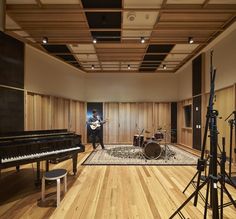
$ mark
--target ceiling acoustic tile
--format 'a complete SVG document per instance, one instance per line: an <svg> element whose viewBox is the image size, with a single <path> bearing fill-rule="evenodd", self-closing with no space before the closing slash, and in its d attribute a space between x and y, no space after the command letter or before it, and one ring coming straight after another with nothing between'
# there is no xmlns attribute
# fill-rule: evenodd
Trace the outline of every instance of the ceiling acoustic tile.
<svg viewBox="0 0 236 219"><path fill-rule="evenodd" d="M35 0L7 0L6 3L7 4L37 4Z"/></svg>
<svg viewBox="0 0 236 219"><path fill-rule="evenodd" d="M124 8L160 8L163 2L163 0L144 0L146 1L142 0L125 0L124 3Z"/></svg>
<svg viewBox="0 0 236 219"><path fill-rule="evenodd" d="M174 45L170 44L161 44L159 45L149 45L148 50L147 48L147 53L169 53L172 49Z"/></svg>
<svg viewBox="0 0 236 219"><path fill-rule="evenodd" d="M65 61L72 62L77 61L73 55L55 55L58 57L64 60Z"/></svg>
<svg viewBox="0 0 236 219"><path fill-rule="evenodd" d="M66 45L42 45L48 52L53 53L70 53L70 51L67 47Z"/></svg>
<svg viewBox="0 0 236 219"><path fill-rule="evenodd" d="M93 61L98 61L98 58L96 54L79 54L75 56L79 59L78 60L83 62L90 61L88 62Z"/></svg>
<svg viewBox="0 0 236 219"><path fill-rule="evenodd" d="M86 12L86 15L88 22L90 28L121 28L121 12Z"/></svg>
<svg viewBox="0 0 236 219"><path fill-rule="evenodd" d="M42 4L78 4L79 6L79 1L77 0L40 0Z"/></svg>
<svg viewBox="0 0 236 219"><path fill-rule="evenodd" d="M83 4L83 8L122 8L122 0L81 0L82 4Z"/></svg>
<svg viewBox="0 0 236 219"><path fill-rule="evenodd" d="M96 53L95 49L93 44L70 44L68 45L72 52L75 53Z"/></svg>
<svg viewBox="0 0 236 219"><path fill-rule="evenodd" d="M97 39L97 42L102 41L120 41L121 36L121 32L119 31L92 31L91 33L93 37Z"/></svg>
<svg viewBox="0 0 236 219"><path fill-rule="evenodd" d="M123 28L143 28L144 30L148 28L153 28L154 25L157 19L158 13L159 12L145 12L129 11L125 11L123 14Z"/></svg>
<svg viewBox="0 0 236 219"><path fill-rule="evenodd" d="M209 4L236 4L236 0L210 0Z"/></svg>
<svg viewBox="0 0 236 219"><path fill-rule="evenodd" d="M176 53L190 53L194 50L200 45L198 44L176 44L172 50L171 52Z"/></svg>
<svg viewBox="0 0 236 219"><path fill-rule="evenodd" d="M167 0L167 4L203 4L205 0Z"/></svg>
<svg viewBox="0 0 236 219"><path fill-rule="evenodd" d="M148 31L142 30L144 31L134 30L123 30L122 33L122 39L136 39L142 37L149 38L151 34L152 31Z"/></svg>
<svg viewBox="0 0 236 219"><path fill-rule="evenodd" d="M187 54L170 54L166 57L165 61L182 61L189 55Z"/></svg>

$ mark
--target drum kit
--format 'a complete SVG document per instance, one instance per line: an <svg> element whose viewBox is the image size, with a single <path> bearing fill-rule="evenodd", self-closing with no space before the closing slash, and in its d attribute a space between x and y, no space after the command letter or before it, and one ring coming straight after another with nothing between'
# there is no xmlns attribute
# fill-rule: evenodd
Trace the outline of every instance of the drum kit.
<svg viewBox="0 0 236 219"><path fill-rule="evenodd" d="M141 148L140 153L141 156L146 158L149 159L158 159L164 155L164 159L166 160L175 155L175 152L170 149L167 143L167 138L169 134L169 132L160 128L154 133L152 137L146 137L145 141L144 138L144 134L143 136L144 129L138 134L134 135L133 140L133 145ZM150 132L146 130L145 133L149 134Z"/></svg>

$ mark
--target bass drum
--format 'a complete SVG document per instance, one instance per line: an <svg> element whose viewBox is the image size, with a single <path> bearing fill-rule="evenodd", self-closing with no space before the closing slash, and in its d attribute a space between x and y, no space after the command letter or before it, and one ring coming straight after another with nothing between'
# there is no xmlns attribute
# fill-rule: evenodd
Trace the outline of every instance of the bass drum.
<svg viewBox="0 0 236 219"><path fill-rule="evenodd" d="M157 159L161 156L162 152L162 147L157 142L153 141L148 141L145 145L143 151L143 152L146 158L147 157L149 159Z"/></svg>

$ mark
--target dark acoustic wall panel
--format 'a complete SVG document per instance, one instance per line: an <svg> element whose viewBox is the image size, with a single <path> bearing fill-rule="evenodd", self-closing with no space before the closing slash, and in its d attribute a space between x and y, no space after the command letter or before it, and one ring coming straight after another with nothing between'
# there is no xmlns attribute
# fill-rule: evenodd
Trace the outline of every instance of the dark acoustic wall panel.
<svg viewBox="0 0 236 219"><path fill-rule="evenodd" d="M193 96L201 94L202 90L201 86L202 82L202 55L199 55L199 56L195 58L192 62L192 94Z"/></svg>
<svg viewBox="0 0 236 219"><path fill-rule="evenodd" d="M14 87L23 88L24 88L24 44L21 42L7 35L2 32L0 32L0 84L1 84Z"/></svg>
<svg viewBox="0 0 236 219"><path fill-rule="evenodd" d="M198 96L193 98L193 148L198 149L196 150L201 150L201 96Z"/></svg>
<svg viewBox="0 0 236 219"><path fill-rule="evenodd" d="M6 88L0 87L0 133L8 132L23 131L24 129L24 93L23 91Z"/></svg>
<svg viewBox="0 0 236 219"><path fill-rule="evenodd" d="M172 102L171 105L171 143L177 143L177 102Z"/></svg>

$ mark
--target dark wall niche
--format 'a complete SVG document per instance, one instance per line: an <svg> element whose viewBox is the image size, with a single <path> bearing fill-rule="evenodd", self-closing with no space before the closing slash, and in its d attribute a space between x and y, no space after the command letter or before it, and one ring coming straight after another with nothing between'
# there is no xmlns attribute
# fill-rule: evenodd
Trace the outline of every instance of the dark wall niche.
<svg viewBox="0 0 236 219"><path fill-rule="evenodd" d="M7 35L2 32L0 32L0 84L19 88L24 88L24 43L21 42Z"/></svg>
<svg viewBox="0 0 236 219"><path fill-rule="evenodd" d="M3 86L7 86L24 89L24 43L21 42L7 35L0 31L0 133L9 132L20 131L24 131L24 91L22 90L15 89L3 87Z"/></svg>

